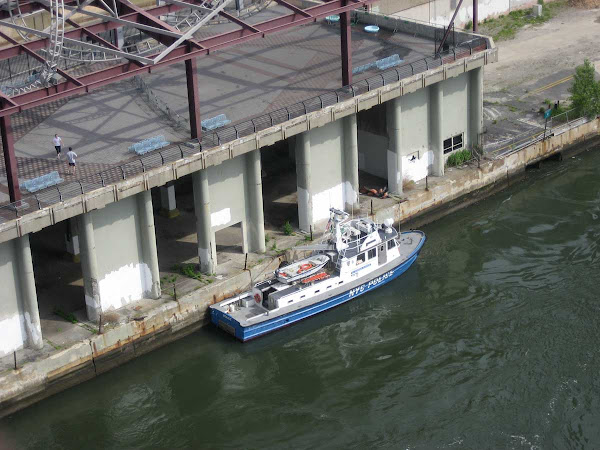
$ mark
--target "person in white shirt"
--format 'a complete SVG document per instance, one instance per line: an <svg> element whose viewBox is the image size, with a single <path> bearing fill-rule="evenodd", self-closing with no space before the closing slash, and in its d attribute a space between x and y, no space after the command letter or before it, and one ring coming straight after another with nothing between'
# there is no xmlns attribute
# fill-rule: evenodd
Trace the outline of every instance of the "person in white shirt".
<svg viewBox="0 0 600 450"><path fill-rule="evenodd" d="M75 175L76 169L76 161L77 155L72 149L72 147L69 147L69 149L66 155L68 162L68 167L69 173ZM72 173L71 171L72 168Z"/></svg>
<svg viewBox="0 0 600 450"><path fill-rule="evenodd" d="M58 160L59 158L60 160L61 152L62 140L56 133L54 139L53 137L53 141L56 151Z"/></svg>

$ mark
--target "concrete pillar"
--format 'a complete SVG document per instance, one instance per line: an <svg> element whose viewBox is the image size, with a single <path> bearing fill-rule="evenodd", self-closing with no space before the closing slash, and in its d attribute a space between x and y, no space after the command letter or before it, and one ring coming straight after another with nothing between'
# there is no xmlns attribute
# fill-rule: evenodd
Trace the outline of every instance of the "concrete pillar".
<svg viewBox="0 0 600 450"><path fill-rule="evenodd" d="M192 174L192 179L195 211L197 222L197 231L198 249L200 269L202 273L215 273L217 259L216 258L216 247L215 236L212 231L209 187L208 178L206 170L201 170Z"/></svg>
<svg viewBox="0 0 600 450"><path fill-rule="evenodd" d="M78 226L81 248L81 259L84 287L85 300L88 319L94 322L98 320L101 313L101 306L98 280L99 282L99 275L95 243L93 222L90 213L85 213L78 216Z"/></svg>
<svg viewBox="0 0 600 450"><path fill-rule="evenodd" d="M344 185L345 209L349 212L353 210L358 212L359 208L358 196L359 188L358 155L358 142L357 119L356 114L352 114L342 119L344 132L343 141L344 177Z"/></svg>
<svg viewBox="0 0 600 450"><path fill-rule="evenodd" d="M71 218L66 221L67 228L65 234L65 244L67 253L74 263L80 263L80 249L79 236L77 224L77 220L75 218Z"/></svg>
<svg viewBox="0 0 600 450"><path fill-rule="evenodd" d="M296 136L292 136L287 138L288 148L288 154L290 161L291 162L295 163L296 142Z"/></svg>
<svg viewBox="0 0 600 450"><path fill-rule="evenodd" d="M261 166L261 160L260 149L246 153L247 194L248 209L247 220L247 237L250 251L262 253L266 251L264 225L263 194L262 189Z"/></svg>
<svg viewBox="0 0 600 450"><path fill-rule="evenodd" d="M445 162L444 158L442 137L443 115L443 89L440 82L430 85L430 114L429 118L430 122L430 145L434 155L433 170L433 176L443 176Z"/></svg>
<svg viewBox="0 0 600 450"><path fill-rule="evenodd" d="M401 152L402 146L401 121L401 107L400 98L396 98L386 103L386 108L387 126L389 138L389 148L387 152L387 157L388 189L391 193L398 194L402 194L403 190L402 163L402 156Z"/></svg>
<svg viewBox="0 0 600 450"><path fill-rule="evenodd" d="M312 203L311 177L310 150L310 140L309 131L296 135L296 162L297 184L299 226L301 230L310 231L313 222Z"/></svg>
<svg viewBox="0 0 600 450"><path fill-rule="evenodd" d="M480 67L469 72L469 90L470 88L469 102L470 140L468 144L472 147L482 147L483 117L483 67Z"/></svg>
<svg viewBox="0 0 600 450"><path fill-rule="evenodd" d="M161 208L160 206L160 214L165 217L169 218L173 218L179 216L179 212L176 205L175 187L173 183L168 183L167 185L159 187Z"/></svg>
<svg viewBox="0 0 600 450"><path fill-rule="evenodd" d="M33 266L30 246L29 235L25 235L15 239L19 268L19 279L21 289L26 331L28 340L30 346L36 349L41 349L43 345L41 326L39 315L38 305Z"/></svg>
<svg viewBox="0 0 600 450"><path fill-rule="evenodd" d="M138 207L140 214L140 222L141 236L143 259L150 271L152 282L150 293L151 298L157 299L161 297L160 278L157 251L153 209L150 189L138 194L136 198L138 203Z"/></svg>

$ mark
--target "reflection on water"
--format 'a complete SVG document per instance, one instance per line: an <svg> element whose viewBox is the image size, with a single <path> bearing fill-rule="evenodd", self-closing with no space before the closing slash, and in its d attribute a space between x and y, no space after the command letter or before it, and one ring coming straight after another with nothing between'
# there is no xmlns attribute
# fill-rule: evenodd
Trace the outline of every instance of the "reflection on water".
<svg viewBox="0 0 600 450"><path fill-rule="evenodd" d="M55 396L0 422L0 438L6 445L27 448L162 448L191 447L261 448L354 447L380 446L406 448L600 448L599 362L600 334L599 266L600 210L600 153L591 152L531 173L517 186L424 228L429 239L415 266L396 281L339 308L249 344L240 344L211 327L127 364L96 379Z"/></svg>

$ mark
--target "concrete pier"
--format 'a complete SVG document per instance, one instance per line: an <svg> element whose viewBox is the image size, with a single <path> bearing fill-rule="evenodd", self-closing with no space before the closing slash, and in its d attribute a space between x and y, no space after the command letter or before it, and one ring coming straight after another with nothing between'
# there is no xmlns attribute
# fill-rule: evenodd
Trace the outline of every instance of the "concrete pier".
<svg viewBox="0 0 600 450"><path fill-rule="evenodd" d="M311 163L310 140L310 136L307 131L296 136L295 140L296 144L295 152L296 162L298 201L298 206L299 228L305 231L310 231L313 224L313 217L311 175Z"/></svg>
<svg viewBox="0 0 600 450"><path fill-rule="evenodd" d="M469 113L470 146L480 148L483 144L482 140L483 124L483 67L480 67L469 72L469 102L470 104L468 109Z"/></svg>
<svg viewBox="0 0 600 450"><path fill-rule="evenodd" d="M93 224L91 214L87 213L77 217L81 243L81 257L82 271L84 283L84 292L87 315L89 320L94 321L98 320L102 310L100 300L100 295L98 285L99 274L96 254L96 250Z"/></svg>
<svg viewBox="0 0 600 450"><path fill-rule="evenodd" d="M161 297L160 278L156 240L152 201L150 190L142 192L136 196L140 215L140 223L143 261L145 261L150 271L151 279L151 286L148 294L152 299L157 299Z"/></svg>
<svg viewBox="0 0 600 450"><path fill-rule="evenodd" d="M390 193L402 194L403 190L402 157L402 147L401 98L396 98L386 103L387 123L389 139L389 148L387 152L388 189Z"/></svg>
<svg viewBox="0 0 600 450"><path fill-rule="evenodd" d="M216 263L216 250L215 237L211 225L211 210L209 186L207 170L201 170L192 174L192 180L194 196L194 203L197 222L196 226L198 245L198 253L201 273L215 273Z"/></svg>
<svg viewBox="0 0 600 450"><path fill-rule="evenodd" d="M429 119L430 131L430 145L433 152L433 175L442 177L444 174L444 169L445 161L443 149L442 135L443 117L443 89L441 83L435 83L429 87L430 105L430 115Z"/></svg>
<svg viewBox="0 0 600 450"><path fill-rule="evenodd" d="M21 288L22 301L24 313L24 322L28 340L30 346L37 349L41 349L43 344L35 282L34 271L32 260L29 235L25 235L15 240L19 265L19 276Z"/></svg>
<svg viewBox="0 0 600 450"><path fill-rule="evenodd" d="M176 204L175 188L174 184L171 182L163 186L159 187L160 199L160 214L165 217L169 218L173 218L179 216L179 211Z"/></svg>
<svg viewBox="0 0 600 450"><path fill-rule="evenodd" d="M100 210L96 210L80 215L79 229L81 238L81 255L85 300L88 318L93 321L97 320L102 312L124 306L134 301L144 298L160 298L160 284L151 196L149 190L140 193L109 205Z"/></svg>
<svg viewBox="0 0 600 450"><path fill-rule="evenodd" d="M349 212L353 210L358 212L359 204L358 199L359 193L358 162L358 141L357 118L356 114L352 114L342 119L344 135L343 137L344 153L344 187L345 209Z"/></svg>
<svg viewBox="0 0 600 450"><path fill-rule="evenodd" d="M247 235L249 246L249 251L261 253L265 252L266 248L265 241L263 200L261 170L261 161L260 150L258 149L246 154L247 190L248 195L247 202Z"/></svg>

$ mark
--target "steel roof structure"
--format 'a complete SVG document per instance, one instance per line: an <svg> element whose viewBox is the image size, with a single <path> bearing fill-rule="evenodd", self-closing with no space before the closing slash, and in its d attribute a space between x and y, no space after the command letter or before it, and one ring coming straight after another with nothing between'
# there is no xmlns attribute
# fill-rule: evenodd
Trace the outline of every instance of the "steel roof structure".
<svg viewBox="0 0 600 450"><path fill-rule="evenodd" d="M251 25L224 10L231 0L161 0L161 6L144 9L127 0L39 0L35 1L7 0L0 8L0 34L10 45L0 49L0 61L25 54L43 63L43 69L26 87L0 93L0 128L11 202L20 201L20 195L10 115L60 99L86 93L108 84L181 62L185 63L192 139L198 139L201 133L196 59L216 51L334 15L340 15L342 70L342 85L350 85L352 80L350 12L377 0L332 0L303 10L283 0L273 0L278 4L289 10L289 14ZM74 47L95 54L102 54L115 64L76 77L58 66L57 62L65 52ZM99 34L125 27L134 28L155 39L160 45L150 55L126 51L115 42L110 42ZM202 25L219 15L236 25L237 29L209 37L195 38ZM32 28L23 19L24 15L46 10L51 19L51 25L43 30ZM173 26L161 18L168 15L188 11L193 20L185 20L185 26ZM76 14L86 16L94 23L82 25L71 18ZM7 30L16 30L21 40L10 36Z"/></svg>

